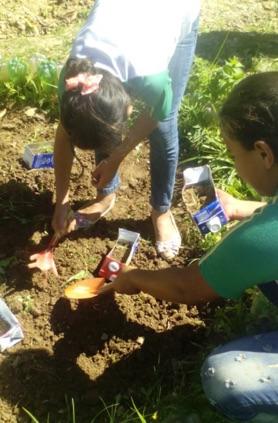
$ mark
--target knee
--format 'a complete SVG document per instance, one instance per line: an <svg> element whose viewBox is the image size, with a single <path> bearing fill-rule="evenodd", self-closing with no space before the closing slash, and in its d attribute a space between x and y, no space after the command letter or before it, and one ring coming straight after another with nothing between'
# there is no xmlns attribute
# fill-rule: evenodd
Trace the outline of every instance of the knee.
<svg viewBox="0 0 278 423"><path fill-rule="evenodd" d="M224 401L228 400L228 397L233 395L234 391L238 388L238 385L234 383L233 376L234 374L233 363L226 361L224 365L223 361L222 356L212 355L207 357L202 366L201 371L201 375L202 385L205 393L207 397L211 404L215 405L219 404Z"/></svg>
<svg viewBox="0 0 278 423"><path fill-rule="evenodd" d="M201 378L204 391L210 403L226 416L233 419L247 419L251 418L256 414L254 396L252 392L258 388L258 363L252 359L247 359L245 353L235 352L227 352L221 353L218 349L204 361L201 371Z"/></svg>

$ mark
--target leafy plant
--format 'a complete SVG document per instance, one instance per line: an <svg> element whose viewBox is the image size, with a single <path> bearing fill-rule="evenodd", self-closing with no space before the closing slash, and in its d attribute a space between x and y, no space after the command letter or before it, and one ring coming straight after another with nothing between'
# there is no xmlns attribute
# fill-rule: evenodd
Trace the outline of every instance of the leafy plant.
<svg viewBox="0 0 278 423"><path fill-rule="evenodd" d="M187 166L206 163L210 165L215 181L220 188L227 189L227 191L240 197L257 197L253 190L240 180L236 173L233 162L227 151L225 146L222 140L218 125L217 113L223 102L236 83L240 81L246 74L244 71L243 66L236 57L232 57L222 66L215 64L209 65L206 61L199 59L196 61L189 84L187 95L184 97L180 111L179 122L182 141L181 146L181 151L182 159L180 165Z"/></svg>
<svg viewBox="0 0 278 423"><path fill-rule="evenodd" d="M55 62L45 57L41 56L38 60L32 62L32 57L24 60L17 57L5 60L0 66L0 99L3 104L14 102L18 105L30 105L39 107L47 111L48 114L54 117L58 115L58 108L57 89L59 69L59 65Z"/></svg>
<svg viewBox="0 0 278 423"><path fill-rule="evenodd" d="M13 264L17 261L15 257L13 255L12 257L8 257L0 260L0 276L4 276L9 266Z"/></svg>

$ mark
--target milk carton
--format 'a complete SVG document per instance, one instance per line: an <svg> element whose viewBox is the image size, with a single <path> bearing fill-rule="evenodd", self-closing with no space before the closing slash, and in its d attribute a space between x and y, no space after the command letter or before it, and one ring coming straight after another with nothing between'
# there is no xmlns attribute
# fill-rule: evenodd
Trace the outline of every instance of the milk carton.
<svg viewBox="0 0 278 423"><path fill-rule="evenodd" d="M24 336L18 320L10 310L4 300L0 298L0 352L2 352L13 345L22 340Z"/></svg>
<svg viewBox="0 0 278 423"><path fill-rule="evenodd" d="M99 276L111 281L117 277L121 270L123 266L130 264L131 260L135 253L137 249L139 242L140 238L140 234L136 232L130 231L119 227L118 233L118 237L116 242L114 246L106 256L103 261L103 262L99 271Z"/></svg>
<svg viewBox="0 0 278 423"><path fill-rule="evenodd" d="M43 143L39 143L29 144L25 146L25 150L23 156L23 160L26 165L31 169L37 169L52 168L54 167L53 158L53 142L47 142Z"/></svg>
<svg viewBox="0 0 278 423"><path fill-rule="evenodd" d="M210 167L207 165L184 169L183 173L184 185L182 191L182 197L188 211L202 234L206 234L210 232L214 233L219 231L228 220L226 216L223 208L217 196Z"/></svg>

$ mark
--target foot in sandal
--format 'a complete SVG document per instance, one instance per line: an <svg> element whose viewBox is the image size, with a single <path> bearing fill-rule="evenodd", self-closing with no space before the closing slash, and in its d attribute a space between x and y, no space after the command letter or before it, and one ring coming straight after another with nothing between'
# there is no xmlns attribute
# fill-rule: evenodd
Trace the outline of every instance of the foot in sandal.
<svg viewBox="0 0 278 423"><path fill-rule="evenodd" d="M172 260L176 255L177 257L181 244L181 237L173 216L170 210L164 213L159 212L153 209L152 212L152 220L155 232L156 242L155 244L157 252L161 257L167 260Z"/></svg>

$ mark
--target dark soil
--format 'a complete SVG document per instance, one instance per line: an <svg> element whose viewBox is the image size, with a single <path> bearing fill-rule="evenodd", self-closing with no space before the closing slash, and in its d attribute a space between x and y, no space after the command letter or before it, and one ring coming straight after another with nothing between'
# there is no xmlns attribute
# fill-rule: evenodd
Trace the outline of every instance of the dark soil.
<svg viewBox="0 0 278 423"><path fill-rule="evenodd" d="M115 244L120 227L139 232L142 238L132 264L140 268L153 269L169 266L157 257L153 245L153 234L148 205L149 191L148 147L144 144L138 152L134 151L123 167L122 182L116 205L110 214L88 230L80 230L61 241L54 252L59 276L28 270L27 265L30 255L45 248L51 236L50 222L53 210L52 200L54 187L53 170L27 170L22 161L24 145L36 137L37 141L53 140L56 125L48 121L42 113L31 117L24 110L8 111L1 121L0 136L1 159L0 168L0 224L1 234L0 243L1 253L0 260L10 258L10 264L4 270L0 293L19 320L25 336L23 341L0 355L0 421L9 423L30 421L21 410L23 406L45 421L48 411L54 417L53 422L65 422L65 396L74 398L80 412L80 421L86 423L94 416L102 397L107 404L118 394L136 397L136 393L141 387L152 383L154 365L165 379L171 376L172 361L183 354L204 324L195 308L189 310L186 305L176 305L162 302L143 294L133 296L115 295L83 301L71 301L63 297L68 278L83 270L95 275L103 258ZM73 169L72 184L73 209L92 198L95 193L90 184L93 161L90 154L77 152L84 166L84 175L80 177L80 165L76 162ZM184 238L194 230L192 222L184 220L185 211L180 203L174 210ZM181 266L197 255L195 247L184 240L185 245L174 265ZM181 198L181 193L177 193L177 198Z"/></svg>

